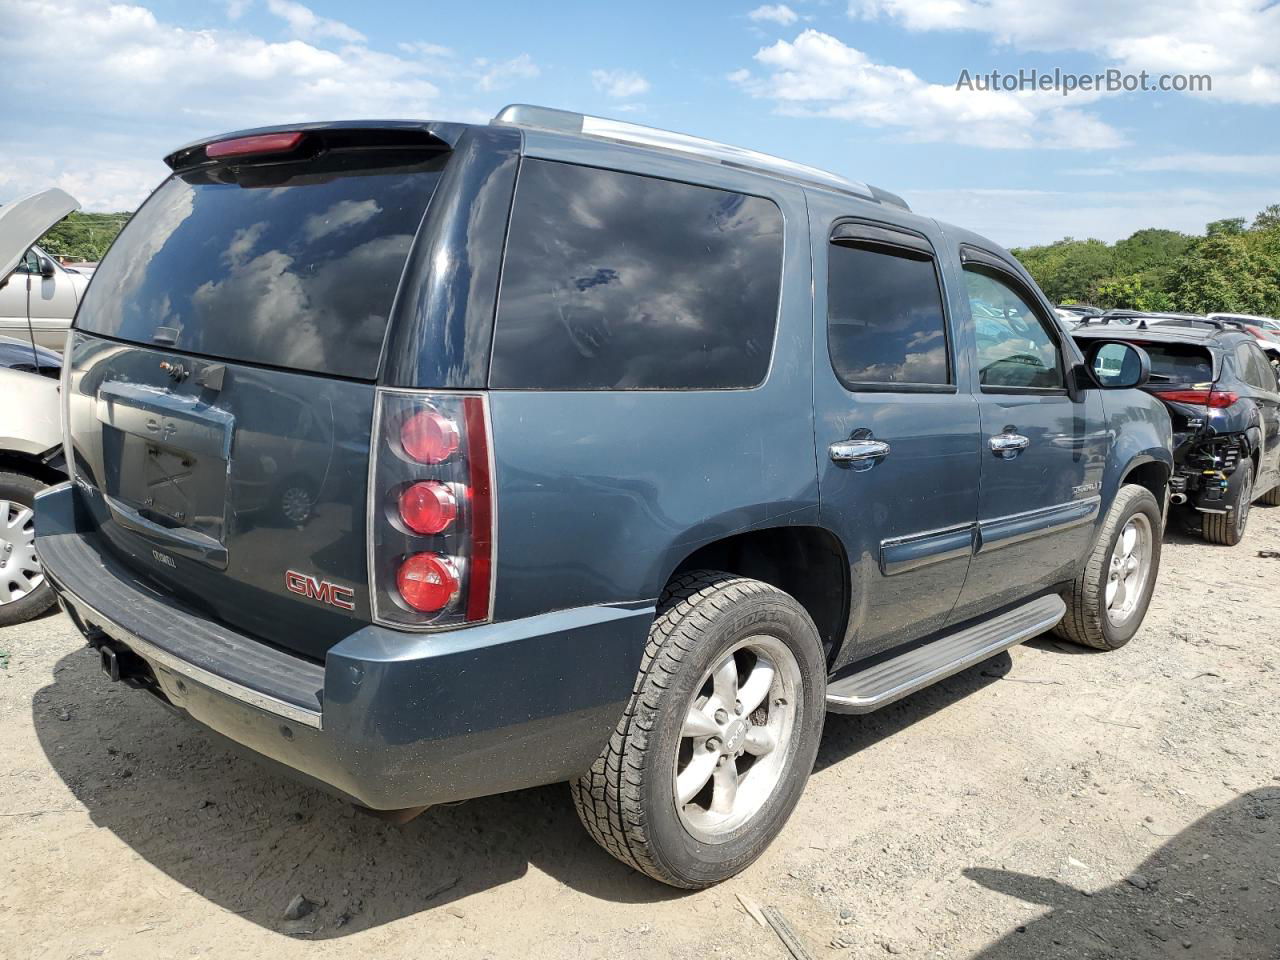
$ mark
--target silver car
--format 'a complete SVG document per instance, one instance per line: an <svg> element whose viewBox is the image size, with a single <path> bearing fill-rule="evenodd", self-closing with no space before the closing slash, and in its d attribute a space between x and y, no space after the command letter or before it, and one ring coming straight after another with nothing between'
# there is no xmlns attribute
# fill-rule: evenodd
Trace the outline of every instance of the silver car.
<svg viewBox="0 0 1280 960"><path fill-rule="evenodd" d="M34 552L34 496L48 484L63 480L60 457L61 441L57 371L61 358L47 346L60 350L86 278L71 275L54 264L52 276L31 249L32 242L78 205L69 195L55 189L0 208L0 278L7 281L0 293L0 332L12 335L0 337L0 626L27 620L45 611L55 601ZM69 295L72 304L53 309ZM33 343L31 330L38 331Z"/></svg>
<svg viewBox="0 0 1280 960"><path fill-rule="evenodd" d="M8 236L20 246L17 262L7 265L9 257L0 266L0 335L29 340L33 335L37 345L61 351L72 319L90 277L81 271L64 268L34 243L40 236L69 213L79 208L79 203L63 191L55 189L0 207L0 223Z"/></svg>

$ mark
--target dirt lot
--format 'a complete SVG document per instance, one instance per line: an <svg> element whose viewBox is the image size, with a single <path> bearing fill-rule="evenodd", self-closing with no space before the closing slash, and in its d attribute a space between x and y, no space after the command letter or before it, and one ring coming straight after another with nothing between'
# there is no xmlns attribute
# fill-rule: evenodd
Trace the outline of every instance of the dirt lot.
<svg viewBox="0 0 1280 960"><path fill-rule="evenodd" d="M0 804L0 844L7 876L0 890L0 955L17 958L184 957L570 958L609 957L786 958L782 943L741 909L739 894L782 911L815 957L1111 957L1280 958L1280 560L1259 558L1259 549L1280 549L1280 509L1256 508L1247 542L1230 550L1169 533L1154 605L1138 638L1117 654L1087 654L1043 637L872 716L829 718L816 772L790 825L764 858L739 878L707 892L680 895L630 872L594 847L579 826L562 785L434 809L403 828L386 825L240 757L138 694L105 681L63 616L0 631L0 753L5 759ZM282 918L297 893L322 905L298 921Z"/></svg>

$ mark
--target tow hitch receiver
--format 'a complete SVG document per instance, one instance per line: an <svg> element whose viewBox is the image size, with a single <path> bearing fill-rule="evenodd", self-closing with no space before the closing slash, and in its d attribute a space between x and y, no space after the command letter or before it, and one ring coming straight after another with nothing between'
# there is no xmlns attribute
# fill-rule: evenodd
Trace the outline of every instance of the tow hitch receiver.
<svg viewBox="0 0 1280 960"><path fill-rule="evenodd" d="M152 682L149 667L143 659L123 645L112 640L99 630L88 638L90 644L98 653L102 672L113 682L123 681L133 686L142 686Z"/></svg>

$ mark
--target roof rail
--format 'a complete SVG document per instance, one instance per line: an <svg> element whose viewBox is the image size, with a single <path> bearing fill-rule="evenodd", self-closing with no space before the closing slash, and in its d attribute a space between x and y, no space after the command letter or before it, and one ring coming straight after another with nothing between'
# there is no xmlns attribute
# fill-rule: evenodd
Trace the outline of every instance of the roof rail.
<svg viewBox="0 0 1280 960"><path fill-rule="evenodd" d="M835 190L909 211L909 206L902 198L887 191L822 170L755 151L714 141L643 125L528 104L512 104L503 108L492 120L491 124L525 127L586 136L687 154L742 169L768 173L798 182Z"/></svg>

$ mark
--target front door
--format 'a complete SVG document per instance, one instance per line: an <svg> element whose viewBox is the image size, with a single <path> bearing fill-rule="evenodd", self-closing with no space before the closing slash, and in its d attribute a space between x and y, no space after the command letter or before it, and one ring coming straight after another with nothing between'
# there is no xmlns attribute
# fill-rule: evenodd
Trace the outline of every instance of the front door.
<svg viewBox="0 0 1280 960"><path fill-rule="evenodd" d="M1011 266L987 252L964 247L962 272L977 348L977 393L981 419L981 494L979 499L977 548L955 617L957 621L984 614L1072 578L1092 541L1101 502L1100 491L1109 443L1100 391L1082 391L1074 398L1068 393L1066 376L1074 352L1064 345L1065 335L1035 292Z"/></svg>
<svg viewBox="0 0 1280 960"><path fill-rule="evenodd" d="M822 519L843 540L850 564L852 587L848 633L836 667L944 628L963 586L972 551L978 495L978 410L973 395L960 388L954 347L955 336L932 239L919 226L846 218L823 198L811 198L815 279L814 396Z"/></svg>

